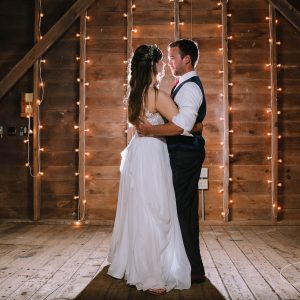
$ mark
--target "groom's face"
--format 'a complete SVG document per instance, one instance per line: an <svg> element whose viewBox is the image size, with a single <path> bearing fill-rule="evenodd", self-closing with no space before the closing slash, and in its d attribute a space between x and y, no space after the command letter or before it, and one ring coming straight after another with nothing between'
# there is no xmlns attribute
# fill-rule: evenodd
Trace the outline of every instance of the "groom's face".
<svg viewBox="0 0 300 300"><path fill-rule="evenodd" d="M173 47L175 48L168 48L168 54L169 66L171 70L173 76L178 77L176 76L180 76L185 73L184 70L185 66L184 61L185 60L181 58L180 51L178 47Z"/></svg>

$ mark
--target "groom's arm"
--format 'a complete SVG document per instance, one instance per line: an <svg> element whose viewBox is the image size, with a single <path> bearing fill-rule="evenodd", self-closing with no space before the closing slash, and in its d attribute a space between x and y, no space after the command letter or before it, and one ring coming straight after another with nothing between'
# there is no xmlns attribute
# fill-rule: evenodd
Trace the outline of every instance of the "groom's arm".
<svg viewBox="0 0 300 300"><path fill-rule="evenodd" d="M179 135L183 133L185 130L171 122L165 124L159 125L153 125L150 123L145 119L141 119L139 124L136 125L137 132L142 136L170 136Z"/></svg>

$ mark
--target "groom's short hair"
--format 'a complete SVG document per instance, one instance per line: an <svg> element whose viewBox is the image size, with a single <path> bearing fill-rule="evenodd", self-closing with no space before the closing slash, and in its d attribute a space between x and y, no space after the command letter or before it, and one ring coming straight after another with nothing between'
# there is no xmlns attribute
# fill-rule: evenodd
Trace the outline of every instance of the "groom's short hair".
<svg viewBox="0 0 300 300"><path fill-rule="evenodd" d="M189 55L191 59L191 63L194 68L197 64L199 55L199 51L197 42L194 41L189 39L180 39L170 43L168 47L171 48L173 48L178 47L180 52L181 58L186 57L184 56Z"/></svg>

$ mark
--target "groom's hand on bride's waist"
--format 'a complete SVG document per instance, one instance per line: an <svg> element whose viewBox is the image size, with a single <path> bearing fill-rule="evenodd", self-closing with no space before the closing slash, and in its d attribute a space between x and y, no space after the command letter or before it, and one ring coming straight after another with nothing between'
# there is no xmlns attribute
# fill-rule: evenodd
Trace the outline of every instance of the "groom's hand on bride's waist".
<svg viewBox="0 0 300 300"><path fill-rule="evenodd" d="M139 120L140 121L136 123L136 129L140 137L141 136L150 136L151 134L151 129L153 125L144 117L140 117Z"/></svg>

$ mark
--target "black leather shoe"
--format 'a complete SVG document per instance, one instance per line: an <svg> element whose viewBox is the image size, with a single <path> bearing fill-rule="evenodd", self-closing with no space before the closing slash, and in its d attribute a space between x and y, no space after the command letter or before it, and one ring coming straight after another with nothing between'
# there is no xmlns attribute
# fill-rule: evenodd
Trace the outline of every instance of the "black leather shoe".
<svg viewBox="0 0 300 300"><path fill-rule="evenodd" d="M194 283L200 283L204 282L206 278L205 275L191 275L191 281L192 285Z"/></svg>

